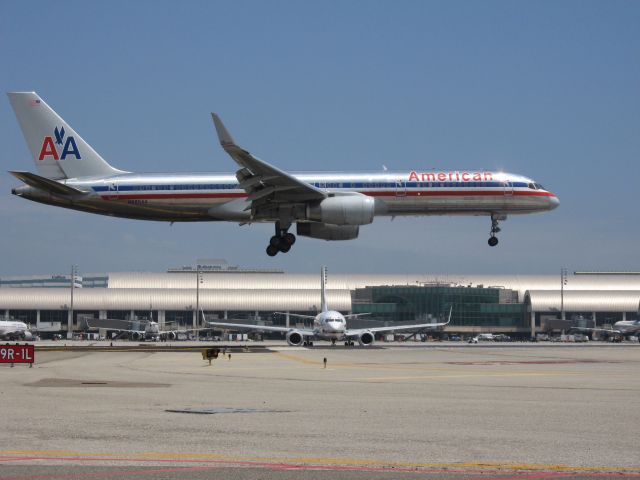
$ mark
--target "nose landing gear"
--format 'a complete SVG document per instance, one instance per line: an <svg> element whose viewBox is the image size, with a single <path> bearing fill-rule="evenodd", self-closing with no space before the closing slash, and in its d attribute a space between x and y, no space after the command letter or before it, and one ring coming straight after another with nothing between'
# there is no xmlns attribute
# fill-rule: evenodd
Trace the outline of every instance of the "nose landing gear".
<svg viewBox="0 0 640 480"><path fill-rule="evenodd" d="M294 234L288 232L290 224L283 228L280 222L276 222L275 227L275 235L271 237L266 250L267 255L274 257L278 252L287 253L295 242L296 238Z"/></svg>

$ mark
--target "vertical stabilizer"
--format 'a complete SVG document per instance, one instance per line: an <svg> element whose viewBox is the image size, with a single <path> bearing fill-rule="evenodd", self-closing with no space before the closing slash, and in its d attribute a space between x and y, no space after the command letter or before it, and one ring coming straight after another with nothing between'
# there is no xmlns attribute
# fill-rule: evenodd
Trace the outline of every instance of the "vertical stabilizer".
<svg viewBox="0 0 640 480"><path fill-rule="evenodd" d="M321 311L324 312L328 311L327 303L326 298L326 289L327 273L327 269L324 265L321 269Z"/></svg>
<svg viewBox="0 0 640 480"><path fill-rule="evenodd" d="M88 144L52 109L34 92L8 92L8 96L39 174L44 177L51 179L110 176L123 172L112 167Z"/></svg>

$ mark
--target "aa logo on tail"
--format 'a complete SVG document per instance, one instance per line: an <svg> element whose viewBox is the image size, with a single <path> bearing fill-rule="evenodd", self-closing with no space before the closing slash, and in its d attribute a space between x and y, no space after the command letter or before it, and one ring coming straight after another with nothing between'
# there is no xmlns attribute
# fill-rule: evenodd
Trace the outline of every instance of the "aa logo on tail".
<svg viewBox="0 0 640 480"><path fill-rule="evenodd" d="M40 162L48 156L52 156L54 160L65 160L67 156L72 155L77 159L82 159L73 136L67 136L65 141L65 132L64 127L59 128L56 126L54 130L55 144L53 137L49 136L44 137L39 157ZM58 153L58 147L55 145L63 146L61 154Z"/></svg>

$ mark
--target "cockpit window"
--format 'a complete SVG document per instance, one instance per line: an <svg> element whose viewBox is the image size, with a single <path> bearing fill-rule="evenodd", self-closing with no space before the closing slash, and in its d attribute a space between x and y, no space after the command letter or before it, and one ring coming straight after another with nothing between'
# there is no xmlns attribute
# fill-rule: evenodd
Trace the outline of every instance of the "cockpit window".
<svg viewBox="0 0 640 480"><path fill-rule="evenodd" d="M534 189L535 191L536 187L534 183L529 183L528 186L528 188L533 189Z"/></svg>
<svg viewBox="0 0 640 480"><path fill-rule="evenodd" d="M544 190L544 187L540 184L536 183L535 185L537 189Z"/></svg>

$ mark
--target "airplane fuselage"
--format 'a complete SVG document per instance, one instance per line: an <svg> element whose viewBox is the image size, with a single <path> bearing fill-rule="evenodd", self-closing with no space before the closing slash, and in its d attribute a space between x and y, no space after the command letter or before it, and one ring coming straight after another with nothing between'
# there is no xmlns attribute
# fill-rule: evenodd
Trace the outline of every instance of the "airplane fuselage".
<svg viewBox="0 0 640 480"><path fill-rule="evenodd" d="M456 171L431 171L351 173L295 173L294 177L337 196L356 192L375 199L375 216L450 215L506 215L542 212L554 209L559 203L557 197L527 177L500 172L460 170ZM162 221L205 221L270 222L278 219L268 214L253 218L247 194L239 185L235 175L230 173L140 174L125 173L104 178L60 180L60 182L85 192L72 196L60 195L29 186L13 188L12 193L34 201L94 213L125 218ZM307 210L300 209L295 221L306 221Z"/></svg>
<svg viewBox="0 0 640 480"><path fill-rule="evenodd" d="M623 335L630 335L637 334L640 330L640 320L623 320L615 323L613 328L618 331Z"/></svg>
<svg viewBox="0 0 640 480"><path fill-rule="evenodd" d="M15 340L19 339L26 340L32 340L32 335L27 324L23 322L15 321L0 321L0 339L7 340Z"/></svg>
<svg viewBox="0 0 640 480"><path fill-rule="evenodd" d="M340 341L345 339L345 332L347 328L346 319L340 312L336 311L328 310L317 315L314 319L314 331L316 337L324 340L335 341Z"/></svg>

